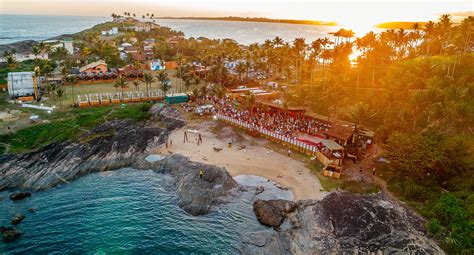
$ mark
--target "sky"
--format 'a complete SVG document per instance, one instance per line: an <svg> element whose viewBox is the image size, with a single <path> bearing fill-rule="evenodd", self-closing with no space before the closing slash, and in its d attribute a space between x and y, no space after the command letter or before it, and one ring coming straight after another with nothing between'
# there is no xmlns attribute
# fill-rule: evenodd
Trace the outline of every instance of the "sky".
<svg viewBox="0 0 474 255"><path fill-rule="evenodd" d="M474 0L364 0L305 0L242 0L238 1L232 0L171 0L69 0L0 0L0 14L30 14L55 15L104 16L109 16L113 12L121 14L125 11L135 13L139 16L146 13L153 13L157 16L206 16L213 17L226 16L263 17L289 19L307 19L312 20L335 21L343 25L353 25L363 27L389 21L419 21L436 20L441 14L450 13L467 13L474 14Z"/></svg>

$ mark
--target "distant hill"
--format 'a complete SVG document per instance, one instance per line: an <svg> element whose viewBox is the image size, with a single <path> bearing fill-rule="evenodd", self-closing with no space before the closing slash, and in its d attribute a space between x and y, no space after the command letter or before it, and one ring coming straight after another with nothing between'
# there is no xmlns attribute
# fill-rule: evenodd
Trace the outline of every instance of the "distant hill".
<svg viewBox="0 0 474 255"><path fill-rule="evenodd" d="M312 25L335 26L339 25L333 21L326 21L304 20L281 19L275 19L256 17L234 17L231 16L227 17L159 17L155 19L177 19L200 20L209 20L228 21L232 21L255 22L259 22L278 23L297 24Z"/></svg>
<svg viewBox="0 0 474 255"><path fill-rule="evenodd" d="M419 27L420 29L424 27L426 23L426 22L385 22L383 23L378 24L374 27L378 28L391 29L413 29L414 25L417 23L419 24Z"/></svg>

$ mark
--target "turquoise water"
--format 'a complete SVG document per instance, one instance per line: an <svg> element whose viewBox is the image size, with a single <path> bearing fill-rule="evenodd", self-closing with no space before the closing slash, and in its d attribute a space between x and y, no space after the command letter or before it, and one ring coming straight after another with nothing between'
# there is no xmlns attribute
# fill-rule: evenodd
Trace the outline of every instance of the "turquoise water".
<svg viewBox="0 0 474 255"><path fill-rule="evenodd" d="M0 193L3 199L0 203L0 226L9 226L10 219L17 213L22 213L27 216L16 228L25 233L20 239L12 243L0 243L0 254L6 253L41 254L47 253L60 254L68 253L81 254L124 253L141 254L156 253L167 254L233 254L238 252L239 237L243 233L265 229L257 221L252 211L251 193L247 193L237 201L217 207L209 215L193 217L177 206L178 199L170 177L150 171L140 171L129 168L110 172L91 174L66 185L49 190L35 193L25 201L11 202L6 192ZM36 212L32 213L28 212L28 208L35 208Z"/></svg>

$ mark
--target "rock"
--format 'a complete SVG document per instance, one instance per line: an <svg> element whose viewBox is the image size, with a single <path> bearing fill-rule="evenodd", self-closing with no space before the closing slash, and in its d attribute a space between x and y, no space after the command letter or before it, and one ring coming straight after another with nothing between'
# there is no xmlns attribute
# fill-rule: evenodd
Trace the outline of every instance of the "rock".
<svg viewBox="0 0 474 255"><path fill-rule="evenodd" d="M31 196L31 193L29 192L16 192L18 193L13 193L10 195L10 199L14 201L17 200L21 200Z"/></svg>
<svg viewBox="0 0 474 255"><path fill-rule="evenodd" d="M274 227L279 227L285 219L287 214L291 212L296 208L296 204L291 201L284 200L278 199L280 200L267 200L269 201L259 200L255 201L254 204L253 209L258 221L262 224L267 226Z"/></svg>
<svg viewBox="0 0 474 255"><path fill-rule="evenodd" d="M21 237L22 233L18 231L14 228L10 227L2 227L4 226L0 227L0 232L2 233L3 239L5 242L9 242L19 238Z"/></svg>
<svg viewBox="0 0 474 255"><path fill-rule="evenodd" d="M162 164L156 171L163 173L169 174L173 176L176 182L177 193L180 199L179 206L192 215L200 215L207 214L212 206L227 202L231 197L232 191L237 191L239 186L228 172L224 168L191 161L182 155L175 154L168 157L161 162ZM204 172L203 178L198 177L201 170Z"/></svg>
<svg viewBox="0 0 474 255"><path fill-rule="evenodd" d="M34 208L30 208L27 210L31 213L35 213L36 211L36 209Z"/></svg>
<svg viewBox="0 0 474 255"><path fill-rule="evenodd" d="M13 225L18 225L25 217L26 216L22 214L18 214L16 215L12 218L11 223Z"/></svg>
<svg viewBox="0 0 474 255"><path fill-rule="evenodd" d="M255 195L257 195L263 193L265 189L263 186L258 186L255 191Z"/></svg>
<svg viewBox="0 0 474 255"><path fill-rule="evenodd" d="M117 120L104 123L83 134L78 140L51 144L36 151L17 155L9 154L0 157L0 191L19 188L23 189L40 190L51 188L59 184L66 183L93 172L112 170L133 166L144 159L151 148L156 148L165 142L171 130L185 123L174 110L167 110L166 106L162 112L173 112L173 117L164 117L165 121L169 120L175 122L167 128L152 126L131 120ZM152 117L159 118L159 114Z"/></svg>
<svg viewBox="0 0 474 255"><path fill-rule="evenodd" d="M246 238L241 238L242 245L240 253L247 254L351 254L355 252L365 254L371 253L390 254L444 254L441 248L427 236L423 228L424 220L383 193L368 195L359 195L340 192L328 194L322 201L310 200L298 201L293 212L286 213L286 219L278 232L273 230L249 233ZM256 202L254 208L258 219L262 224L275 225L282 221L280 206L270 205L270 201ZM249 239L257 240L259 235L265 235L267 241L263 247L261 241L249 242Z"/></svg>
<svg viewBox="0 0 474 255"><path fill-rule="evenodd" d="M167 129L177 129L183 127L186 123L185 119L183 117L179 111L173 108L165 106L166 105L155 104L150 110L151 114L153 115L155 120L156 119L161 120L165 125Z"/></svg>

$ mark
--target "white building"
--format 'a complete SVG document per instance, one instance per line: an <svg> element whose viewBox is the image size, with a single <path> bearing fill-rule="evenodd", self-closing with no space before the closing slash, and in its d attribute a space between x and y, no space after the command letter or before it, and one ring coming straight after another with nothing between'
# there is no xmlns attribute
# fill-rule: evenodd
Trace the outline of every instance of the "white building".
<svg viewBox="0 0 474 255"><path fill-rule="evenodd" d="M10 72L7 77L8 91L10 96L13 97L28 96L35 95L35 90L33 78L34 73L32 72Z"/></svg>
<svg viewBox="0 0 474 255"><path fill-rule="evenodd" d="M72 39L65 39L61 41L47 41L45 42L49 42L47 43L52 42L51 49L53 49L61 47L65 48L68 52L70 54L74 54L74 50L73 43Z"/></svg>
<svg viewBox="0 0 474 255"><path fill-rule="evenodd" d="M101 35L106 36L113 35L117 35L118 33L118 29L117 27L113 27L109 30L105 30L101 31Z"/></svg>
<svg viewBox="0 0 474 255"><path fill-rule="evenodd" d="M37 55L37 56L32 53L18 53L14 54L14 56L18 63L19 62L20 62L28 60L33 60L37 58L40 59L47 60L48 58L48 53L46 52L42 52L41 54ZM0 62L6 62L6 60L3 56L1 59L0 57Z"/></svg>

